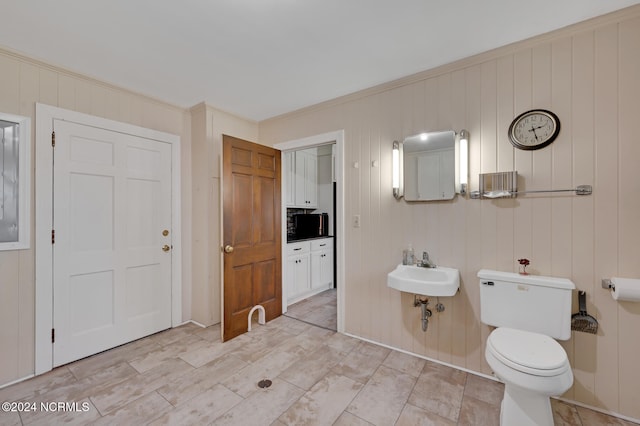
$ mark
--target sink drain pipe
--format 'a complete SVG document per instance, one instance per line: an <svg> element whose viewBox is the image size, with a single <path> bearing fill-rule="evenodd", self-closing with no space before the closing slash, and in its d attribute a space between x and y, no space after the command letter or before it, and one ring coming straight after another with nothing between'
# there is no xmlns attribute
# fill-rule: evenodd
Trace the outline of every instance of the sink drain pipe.
<svg viewBox="0 0 640 426"><path fill-rule="evenodd" d="M421 306L421 313L422 331L425 332L427 331L429 318L432 316L432 311L427 307L429 303L428 298L422 299L418 298L417 295L414 295L414 307Z"/></svg>
<svg viewBox="0 0 640 426"><path fill-rule="evenodd" d="M427 332L429 319L432 315L432 310L428 309L429 301L427 297L423 299L418 297L418 295L414 295L414 307L421 306L421 313L422 331ZM439 302L439 298L435 298L437 302L435 307L437 312L442 312L446 309L443 304Z"/></svg>

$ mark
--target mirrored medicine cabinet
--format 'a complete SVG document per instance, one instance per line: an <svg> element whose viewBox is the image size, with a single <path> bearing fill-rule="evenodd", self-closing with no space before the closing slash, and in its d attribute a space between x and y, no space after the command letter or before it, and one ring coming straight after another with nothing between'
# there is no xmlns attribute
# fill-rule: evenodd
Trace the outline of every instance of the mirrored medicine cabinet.
<svg viewBox="0 0 640 426"><path fill-rule="evenodd" d="M450 200L454 198L456 193L457 160L456 134L453 130L422 133L405 138L402 145L402 161L404 197L406 201L421 201Z"/></svg>

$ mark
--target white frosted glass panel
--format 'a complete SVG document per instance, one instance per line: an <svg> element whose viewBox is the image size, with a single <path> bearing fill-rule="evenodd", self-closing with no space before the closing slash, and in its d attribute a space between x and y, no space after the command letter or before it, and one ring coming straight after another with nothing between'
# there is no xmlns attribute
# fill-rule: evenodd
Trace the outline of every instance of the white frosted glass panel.
<svg viewBox="0 0 640 426"><path fill-rule="evenodd" d="M19 237L18 232L19 198L19 181L18 177L19 169L19 124L0 120L1 135L0 156L0 242L17 242Z"/></svg>
<svg viewBox="0 0 640 426"><path fill-rule="evenodd" d="M72 174L70 178L70 208L69 216L71 221L74 225L71 229L71 247L73 251L113 250L113 234L114 230L113 217L113 178L109 176L102 176L79 174Z"/></svg>
<svg viewBox="0 0 640 426"><path fill-rule="evenodd" d="M87 163L103 165L113 165L114 159L114 148L112 142L107 142L72 136L70 140L70 148L69 159L74 162Z"/></svg>
<svg viewBox="0 0 640 426"><path fill-rule="evenodd" d="M71 276L69 290L70 327L74 335L84 334L95 330L101 328L112 326L114 321L113 302L114 298L113 289L114 284L113 279L113 271L105 271L95 273Z"/></svg>

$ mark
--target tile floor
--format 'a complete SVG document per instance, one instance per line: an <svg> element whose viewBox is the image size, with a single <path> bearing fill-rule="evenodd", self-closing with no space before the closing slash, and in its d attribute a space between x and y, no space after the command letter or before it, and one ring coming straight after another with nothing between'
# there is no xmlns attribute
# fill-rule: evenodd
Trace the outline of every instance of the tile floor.
<svg viewBox="0 0 640 426"><path fill-rule="evenodd" d="M220 342L219 325L203 329L189 323L58 368L48 373L0 390L0 401L17 401L37 405L38 411L0 412L0 425L105 424L208 425L498 425L499 408L503 387L500 383L356 339L282 315L265 325L224 344ZM556 425L632 425L627 422L580 407L553 401ZM270 379L273 385L262 390L257 383L263 379ZM64 410L57 408L56 402L73 403ZM42 411L41 401L51 408L49 412Z"/></svg>
<svg viewBox="0 0 640 426"><path fill-rule="evenodd" d="M330 289L289 306L285 315L308 323L314 325L336 331L337 329L337 293L336 289Z"/></svg>

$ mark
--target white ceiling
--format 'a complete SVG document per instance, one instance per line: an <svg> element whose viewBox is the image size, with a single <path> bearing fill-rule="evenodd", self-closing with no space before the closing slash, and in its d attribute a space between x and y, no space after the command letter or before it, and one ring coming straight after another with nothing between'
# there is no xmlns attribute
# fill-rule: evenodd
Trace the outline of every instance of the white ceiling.
<svg viewBox="0 0 640 426"><path fill-rule="evenodd" d="M258 121L428 69L634 4L639 0L394 0L56 0L0 0L0 45L50 63L184 107L190 107L203 101L218 108Z"/></svg>

